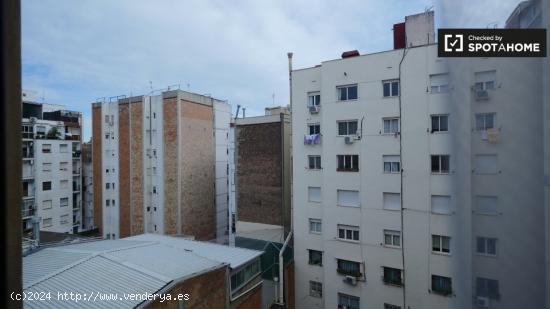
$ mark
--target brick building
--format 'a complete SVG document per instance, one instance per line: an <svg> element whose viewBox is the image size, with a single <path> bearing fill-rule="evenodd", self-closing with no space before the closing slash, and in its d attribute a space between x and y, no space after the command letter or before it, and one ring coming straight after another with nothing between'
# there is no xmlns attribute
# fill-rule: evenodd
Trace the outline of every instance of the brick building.
<svg viewBox="0 0 550 309"><path fill-rule="evenodd" d="M227 204L227 144L230 114L230 108L227 103L210 97L178 90L154 94L92 103L92 127L93 133L92 146L94 190L93 189L95 222L105 238L117 238L144 233L177 234L193 236L201 240L217 239L222 242L227 238L228 217Z"/></svg>

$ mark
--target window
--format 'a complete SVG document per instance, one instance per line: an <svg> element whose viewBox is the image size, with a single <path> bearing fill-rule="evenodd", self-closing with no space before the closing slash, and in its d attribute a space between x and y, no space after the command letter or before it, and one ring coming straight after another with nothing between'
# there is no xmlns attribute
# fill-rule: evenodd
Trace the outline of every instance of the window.
<svg viewBox="0 0 550 309"><path fill-rule="evenodd" d="M322 223L320 219L309 219L309 229L310 233L321 234L322 230Z"/></svg>
<svg viewBox="0 0 550 309"><path fill-rule="evenodd" d="M60 198L60 207L65 207L69 205L69 198L67 197L63 197L65 198Z"/></svg>
<svg viewBox="0 0 550 309"><path fill-rule="evenodd" d="M52 200L44 200L42 203L42 209L51 209L52 207Z"/></svg>
<svg viewBox="0 0 550 309"><path fill-rule="evenodd" d="M337 87L338 96L338 100L340 101L355 100L358 98L358 86L356 85L351 85L347 86L341 86Z"/></svg>
<svg viewBox="0 0 550 309"><path fill-rule="evenodd" d="M338 127L338 136L356 135L357 133L358 124L357 120L353 120L351 121L337 121Z"/></svg>
<svg viewBox="0 0 550 309"><path fill-rule="evenodd" d="M497 239L495 238L481 237L477 237L476 244L476 251L478 254L492 256L496 256L497 252L496 253Z"/></svg>
<svg viewBox="0 0 550 309"><path fill-rule="evenodd" d="M109 139L110 136L109 133L106 133L105 135L105 139Z"/></svg>
<svg viewBox="0 0 550 309"><path fill-rule="evenodd" d="M51 227L52 225L52 218L44 218L42 224L43 227Z"/></svg>
<svg viewBox="0 0 550 309"><path fill-rule="evenodd" d="M337 190L337 205L340 206L356 207L360 207L359 191L349 190Z"/></svg>
<svg viewBox="0 0 550 309"><path fill-rule="evenodd" d="M43 163L42 166L42 171L45 172L50 172L51 170L51 165L53 164L49 163Z"/></svg>
<svg viewBox="0 0 550 309"><path fill-rule="evenodd" d="M437 214L450 214L452 213L451 204L451 197L447 195L432 195L431 198L431 209L432 213Z"/></svg>
<svg viewBox="0 0 550 309"><path fill-rule="evenodd" d="M491 90L495 88L496 72L496 71L492 70L494 71L476 72L475 75L475 90L479 91L482 90Z"/></svg>
<svg viewBox="0 0 550 309"><path fill-rule="evenodd" d="M61 225L65 225L69 223L69 216L67 215L61 215L60 218L60 223Z"/></svg>
<svg viewBox="0 0 550 309"><path fill-rule="evenodd" d="M360 298L358 297L345 294L341 293L338 293L338 308L355 309L359 309Z"/></svg>
<svg viewBox="0 0 550 309"><path fill-rule="evenodd" d="M499 284L497 280L490 279L486 278L478 277L476 279L476 296L481 297L488 297L488 298L497 300L500 298L499 289Z"/></svg>
<svg viewBox="0 0 550 309"><path fill-rule="evenodd" d="M399 118L386 118L384 119L383 120L383 133L386 134L392 134L399 133L400 129L399 120Z"/></svg>
<svg viewBox="0 0 550 309"><path fill-rule="evenodd" d="M480 214L491 215L497 215L498 200L496 196L476 196L476 212Z"/></svg>
<svg viewBox="0 0 550 309"><path fill-rule="evenodd" d="M383 84L383 96L386 97L392 97L399 96L399 80L387 80L382 82Z"/></svg>
<svg viewBox="0 0 550 309"><path fill-rule="evenodd" d="M395 285L399 285L399 286L403 285L402 278L401 274L402 274L401 270L399 269L387 267L383 267L383 279L384 283Z"/></svg>
<svg viewBox="0 0 550 309"><path fill-rule="evenodd" d="M392 193L384 192L383 195L383 209L388 210L400 210L401 208L401 200L400 193Z"/></svg>
<svg viewBox="0 0 550 309"><path fill-rule="evenodd" d="M153 193L156 194L157 193L156 186L153 186Z"/></svg>
<svg viewBox="0 0 550 309"><path fill-rule="evenodd" d="M309 253L309 264L312 265L322 266L323 265L322 260L322 255L323 255L322 251L312 250L310 248Z"/></svg>
<svg viewBox="0 0 550 309"><path fill-rule="evenodd" d="M42 182L42 190L44 191L48 191L52 189L52 185L51 181L46 181L48 182Z"/></svg>
<svg viewBox="0 0 550 309"><path fill-rule="evenodd" d="M313 106L319 106L321 102L321 97L320 92L312 92L308 93L308 107Z"/></svg>
<svg viewBox="0 0 550 309"><path fill-rule="evenodd" d="M431 155L431 172L441 174L445 173L449 173L449 160L450 156L448 155Z"/></svg>
<svg viewBox="0 0 550 309"><path fill-rule="evenodd" d="M108 174L109 173L109 169L106 169L106 173Z"/></svg>
<svg viewBox="0 0 550 309"><path fill-rule="evenodd" d="M482 155L476 155L475 160L475 170L476 174L494 174L498 173L497 160L497 155L493 155L486 154Z"/></svg>
<svg viewBox="0 0 550 309"><path fill-rule="evenodd" d="M231 291L238 289L244 285L253 278L260 272L260 261L256 260L248 265L247 266L231 276Z"/></svg>
<svg viewBox="0 0 550 309"><path fill-rule="evenodd" d="M310 124L309 123L308 128L309 135L318 134L320 134L320 124Z"/></svg>
<svg viewBox="0 0 550 309"><path fill-rule="evenodd" d="M432 235L432 252L449 254L450 252L450 237L446 236L436 235Z"/></svg>
<svg viewBox="0 0 550 309"><path fill-rule="evenodd" d="M385 303L384 305L384 309L401 309L401 306L394 305Z"/></svg>
<svg viewBox="0 0 550 309"><path fill-rule="evenodd" d="M434 275L432 275L432 284L431 284L433 293L436 293L444 295L448 295L452 294L452 282L451 278L442 276Z"/></svg>
<svg viewBox="0 0 550 309"><path fill-rule="evenodd" d="M67 153L68 151L68 144L61 144L60 143L59 148L60 153Z"/></svg>
<svg viewBox="0 0 550 309"><path fill-rule="evenodd" d="M430 75L430 87L431 93L445 93L449 91L449 89L448 74L444 73L446 74L436 74Z"/></svg>
<svg viewBox="0 0 550 309"><path fill-rule="evenodd" d="M338 232L338 238L341 240L355 241L359 241L359 227L357 226L339 225L337 226Z"/></svg>
<svg viewBox="0 0 550 309"><path fill-rule="evenodd" d="M110 205L110 201L108 198L106 201L106 206L109 207Z"/></svg>
<svg viewBox="0 0 550 309"><path fill-rule="evenodd" d="M401 245L401 234L399 231L389 230L384 230L384 244L385 246L396 247L400 247Z"/></svg>
<svg viewBox="0 0 550 309"><path fill-rule="evenodd" d="M308 200L309 202L313 202L320 203L321 201L321 188L319 187L308 187Z"/></svg>
<svg viewBox="0 0 550 309"><path fill-rule="evenodd" d="M431 115L431 131L432 133L437 132L447 132L448 130L448 115Z"/></svg>
<svg viewBox="0 0 550 309"><path fill-rule="evenodd" d="M357 172L359 169L359 156L357 155L337 155L337 171L350 171Z"/></svg>
<svg viewBox="0 0 550 309"><path fill-rule="evenodd" d="M106 188L107 190L110 189L110 183L106 183Z"/></svg>
<svg viewBox="0 0 550 309"><path fill-rule="evenodd" d="M69 185L69 181L67 180L60 180L60 189L68 189Z"/></svg>
<svg viewBox="0 0 550 309"><path fill-rule="evenodd" d="M362 277L361 269L360 264L359 262L350 261L341 259L337 259L337 272L340 274L344 275L348 275L356 277Z"/></svg>
<svg viewBox="0 0 550 309"><path fill-rule="evenodd" d="M309 281L310 291L310 296L315 297L321 298L322 296L322 283L320 282L313 281Z"/></svg>
<svg viewBox="0 0 550 309"><path fill-rule="evenodd" d="M321 156L317 155L312 155L308 156L308 165L309 169L316 170L321 169Z"/></svg>
<svg viewBox="0 0 550 309"><path fill-rule="evenodd" d="M114 191L115 187L115 183L112 183L112 188Z"/></svg>
<svg viewBox="0 0 550 309"><path fill-rule="evenodd" d="M383 165L384 173L399 173L400 171L400 156L398 155L383 155Z"/></svg>
<svg viewBox="0 0 550 309"><path fill-rule="evenodd" d="M51 144L42 144L42 153L51 153Z"/></svg>
<svg viewBox="0 0 550 309"><path fill-rule="evenodd" d="M112 206L115 206L115 200L113 198L112 202Z"/></svg>
<svg viewBox="0 0 550 309"><path fill-rule="evenodd" d="M109 115L105 115L105 123L109 123Z"/></svg>
<svg viewBox="0 0 550 309"><path fill-rule="evenodd" d="M495 127L495 113L479 113L475 115L476 130L479 131L485 131L489 129L491 129Z"/></svg>
<svg viewBox="0 0 550 309"><path fill-rule="evenodd" d="M60 171L68 171L68 162L60 162Z"/></svg>

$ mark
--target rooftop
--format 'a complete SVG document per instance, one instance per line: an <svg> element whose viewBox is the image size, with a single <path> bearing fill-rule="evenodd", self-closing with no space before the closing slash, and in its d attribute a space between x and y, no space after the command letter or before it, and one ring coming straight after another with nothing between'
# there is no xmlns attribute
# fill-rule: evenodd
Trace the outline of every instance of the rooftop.
<svg viewBox="0 0 550 309"><path fill-rule="evenodd" d="M36 302L26 301L25 307L36 308L53 306L57 308L74 307L75 302L57 300L57 292L71 292L84 294L97 293L117 293L121 296L125 293L156 293L171 284L223 267L237 268L253 260L261 255L261 251L230 247L216 244L190 240L179 237L151 234L145 234L117 240L103 240L46 248L23 258L23 287L26 292L52 292L52 301ZM116 302L80 302L78 307L135 307L143 302L138 299L120 300Z"/></svg>

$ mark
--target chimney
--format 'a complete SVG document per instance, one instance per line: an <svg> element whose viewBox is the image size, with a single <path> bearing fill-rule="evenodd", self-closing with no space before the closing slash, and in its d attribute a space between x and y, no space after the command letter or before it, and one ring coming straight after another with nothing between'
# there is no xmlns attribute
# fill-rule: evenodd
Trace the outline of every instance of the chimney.
<svg viewBox="0 0 550 309"><path fill-rule="evenodd" d="M355 57L360 55L358 51L357 50L353 50L351 51L347 51L342 53L341 57L342 59L346 58Z"/></svg>

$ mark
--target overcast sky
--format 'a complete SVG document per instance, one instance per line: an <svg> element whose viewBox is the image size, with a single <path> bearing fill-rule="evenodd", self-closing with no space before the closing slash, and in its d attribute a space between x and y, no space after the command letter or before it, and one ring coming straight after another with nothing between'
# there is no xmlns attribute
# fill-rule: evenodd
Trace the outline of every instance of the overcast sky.
<svg viewBox="0 0 550 309"><path fill-rule="evenodd" d="M411 0L347 0L341 1L295 0L194 1L180 0L22 0L22 37L23 89L36 90L47 103L65 104L69 109L84 112L84 136L87 141L90 137L90 103L101 97L147 94L151 87L159 89L179 83L181 89L228 100L235 110L237 103L247 108L247 115L262 115L264 107L273 106L273 93L275 105L287 105L288 98L287 51L294 51L294 68L301 68L315 65L323 61L338 58L343 51L357 49L361 54L392 49L392 24L404 21L404 16L421 12L434 5L438 25L461 27L485 27L494 21L502 25L519 0L467 0L463 1Z"/></svg>

